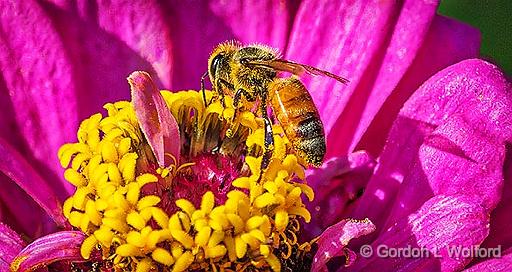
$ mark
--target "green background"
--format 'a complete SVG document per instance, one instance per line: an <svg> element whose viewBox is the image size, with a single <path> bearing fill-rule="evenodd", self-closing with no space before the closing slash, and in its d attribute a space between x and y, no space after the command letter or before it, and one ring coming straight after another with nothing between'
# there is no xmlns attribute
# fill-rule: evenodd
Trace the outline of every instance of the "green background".
<svg viewBox="0 0 512 272"><path fill-rule="evenodd" d="M483 0L479 1L475 0L442 0L438 12L443 15L465 22L479 29L482 35L481 52L484 59L488 59L502 67L508 75L512 75L512 0Z"/></svg>

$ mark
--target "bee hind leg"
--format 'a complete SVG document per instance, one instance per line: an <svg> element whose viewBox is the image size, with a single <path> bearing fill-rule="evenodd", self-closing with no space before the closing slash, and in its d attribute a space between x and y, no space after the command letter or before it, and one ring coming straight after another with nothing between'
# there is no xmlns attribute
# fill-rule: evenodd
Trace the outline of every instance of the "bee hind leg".
<svg viewBox="0 0 512 272"><path fill-rule="evenodd" d="M266 96L267 95L263 94L261 99L261 103L260 107L261 107L262 116L264 123L264 152L262 158L260 170L260 174L258 179L258 183L261 180L264 170L266 170L269 165L273 153L274 147L274 140L273 136L272 123L268 115L267 110Z"/></svg>
<svg viewBox="0 0 512 272"><path fill-rule="evenodd" d="M270 161L272 157L274 146L274 141L273 137L272 124L268 116L263 119L264 120L265 128L264 126L265 131L264 136L264 150L261 163L259 176L258 181L259 182L263 176L263 172L268 168Z"/></svg>

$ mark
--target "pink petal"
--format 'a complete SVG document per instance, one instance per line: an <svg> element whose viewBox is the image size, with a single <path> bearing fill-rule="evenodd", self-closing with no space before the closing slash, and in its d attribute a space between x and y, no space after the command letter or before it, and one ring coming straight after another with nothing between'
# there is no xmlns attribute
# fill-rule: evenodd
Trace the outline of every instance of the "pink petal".
<svg viewBox="0 0 512 272"><path fill-rule="evenodd" d="M0 213L0 221L8 225L23 237L33 239L52 232L56 230L57 226L53 220L49 216L30 195L29 195L21 188L9 177L1 173L0 178L0 206L2 211Z"/></svg>
<svg viewBox="0 0 512 272"><path fill-rule="evenodd" d="M477 57L479 53L480 35L477 29L470 27L452 19L440 16L435 16L433 21L421 47L417 52L413 61L406 72L394 88L393 92L382 101L378 105L369 103L363 115L362 121L358 128L358 133L354 138L352 144L356 144L360 136L361 138L356 149L363 149L367 150L372 154L379 154L384 146L386 137L380 137L387 134L398 113L405 102L420 85L432 75L448 66L465 59Z"/></svg>
<svg viewBox="0 0 512 272"><path fill-rule="evenodd" d="M15 182L20 187L38 204L59 226L64 227L67 221L62 213L61 204L57 196L49 186L48 181L44 179L32 168L31 164L27 161L15 150L8 144L0 138L0 160L0 171ZM30 216L30 214L19 214L19 216Z"/></svg>
<svg viewBox="0 0 512 272"><path fill-rule="evenodd" d="M172 154L178 163L180 155L180 145L181 147L179 127L176 121L167 106L162 96L148 73L144 72L134 72L128 77L128 81L131 87L132 100L135 110L136 115L139 121L142 130L158 162L161 167L168 166L174 162L165 154Z"/></svg>
<svg viewBox="0 0 512 272"><path fill-rule="evenodd" d="M286 54L286 58L302 63L315 66L347 78L351 81L346 86L328 78L312 80L308 77L304 79L320 112L325 128L326 135L328 134L360 82L369 82L369 80L362 81L362 77L370 71L378 68L371 65L379 55L386 42L386 37L401 7L394 1L321 1L304 1L299 8Z"/></svg>
<svg viewBox="0 0 512 272"><path fill-rule="evenodd" d="M25 245L25 243L17 233L1 222L0 223L0 271L9 271L10 264L12 261L23 248Z"/></svg>
<svg viewBox="0 0 512 272"><path fill-rule="evenodd" d="M384 37L383 42L359 80L358 86L354 86L354 92L343 109L338 109L340 115L332 125L331 133L328 138L331 154L353 150L366 128L384 102L391 94L407 72L424 43L437 7L437 1L405 1L396 14L391 14L392 18L381 32ZM416 82L416 87L430 75L422 74L422 81ZM357 52L363 55L364 52Z"/></svg>
<svg viewBox="0 0 512 272"><path fill-rule="evenodd" d="M119 1L84 1L74 4L68 1L51 0L52 4L46 4L45 8L56 23L67 23L67 25L59 25L59 30L65 42L74 52L70 52L75 63L82 72L104 72L99 78L96 73L90 73L90 75L79 75L92 87L99 84L100 90L111 92L115 95L124 90L124 84L123 80L130 71L152 67L164 87L169 89L173 72L171 64L173 59L172 53L171 30L166 24L166 15L156 1L147 1L139 0L127 2ZM119 89L109 90L109 84L116 84ZM78 63L86 58L88 63ZM88 60L89 56L93 58L92 63ZM81 37L75 41L71 39ZM98 70L90 68L99 68ZM123 57L127 59L119 59Z"/></svg>
<svg viewBox="0 0 512 272"><path fill-rule="evenodd" d="M454 250L471 249L479 245L487 235L489 231L489 213L469 196L457 195L450 196L438 195L429 200L416 212L404 218L388 229L372 243L373 253L368 259L360 255L353 267L349 267L349 270L357 271L361 270L366 271L457 271L461 269L471 261L471 257L465 256ZM385 256L392 253L391 249L414 248L421 250L421 257L414 257L405 255L399 256Z"/></svg>
<svg viewBox="0 0 512 272"><path fill-rule="evenodd" d="M503 143L498 141L476 129L474 123L469 124L461 117L454 115L427 137L419 150L419 162L412 166L409 173L405 178L397 197L395 204L387 221L386 227L392 224L402 217L406 216L417 208L425 201L434 195L443 194L465 194L471 196L475 202L479 202L485 209L492 210L500 199L503 179L502 172L502 167L505 154L505 149Z"/></svg>
<svg viewBox="0 0 512 272"><path fill-rule="evenodd" d="M71 185L55 176L55 173L63 173L56 155L58 149L67 139L71 139L76 131L77 121L76 107L77 103L74 93L73 73L71 64L65 53L65 47L51 22L46 16L41 8L33 1L1 1L0 6L3 15L0 19L2 30L0 36L0 68L12 105L12 116L7 120L16 120L17 128L23 136L26 146L21 147L17 146L31 162L39 170L48 172L42 172L45 178L54 179L53 188L62 199L71 191ZM8 131L3 131L6 137L16 137L16 130L11 136ZM33 158L38 162L32 162Z"/></svg>
<svg viewBox="0 0 512 272"><path fill-rule="evenodd" d="M323 271L327 272L327 262L332 258L345 255L349 266L354 261L348 256L353 256L351 251L346 246L351 240L372 232L376 229L370 220L350 220L346 219L330 227L323 232L317 241L318 249L314 257L311 271L318 272Z"/></svg>
<svg viewBox="0 0 512 272"><path fill-rule="evenodd" d="M5 82L1 76L0 78L0 107L2 110L2 114L0 114L0 137L7 141L11 145L19 150L26 148L22 135L18 126L16 122L15 112L12 104L10 95Z"/></svg>
<svg viewBox="0 0 512 272"><path fill-rule="evenodd" d="M436 71L466 58L478 55L478 33L472 29L443 18L434 16L437 5L435 1L411 1L401 4L395 1L360 1L332 2L319 5L314 1L304 2L300 9L287 54L287 58L317 66L349 78L350 82L346 87L328 79L305 80L320 111L327 135L328 157L352 151L371 124L373 133L356 149L372 148L371 153L377 156L384 143L383 133L387 132L403 103L419 85ZM376 115L392 122L373 121ZM429 54L444 51L433 58ZM379 140L374 139L373 135L379 135Z"/></svg>
<svg viewBox="0 0 512 272"><path fill-rule="evenodd" d="M312 221L304 226L305 230L302 239L306 240L311 239L319 235L323 230L341 220L350 211L353 203L360 195L373 172L376 162L369 154L363 151L359 151L351 154L345 157L335 157L325 162L322 167L308 170L307 175L308 184L315 190L315 199L311 202L307 202L308 209L313 212ZM331 208L336 206L336 209Z"/></svg>
<svg viewBox="0 0 512 272"><path fill-rule="evenodd" d="M287 40L294 14L296 1L275 1L271 0L253 1L224 1L220 0L200 1L170 1L162 2L163 12L166 16L168 25L172 27L171 35L174 57L172 65L179 68L174 71L172 83L173 89L199 89L201 75L207 71L207 59L214 47L220 43L235 39L245 43L263 43L283 50L286 46Z"/></svg>
<svg viewBox="0 0 512 272"><path fill-rule="evenodd" d="M501 256L487 260L464 270L464 272L505 272L512 271L512 251L508 250L507 252L503 252Z"/></svg>
<svg viewBox="0 0 512 272"><path fill-rule="evenodd" d="M512 136L512 103L510 97L510 85L496 67L480 60L467 60L452 66L440 72L426 82L407 102L391 130L389 139L380 157L380 164L351 217L368 216L380 230L394 205L393 215L385 225L392 225L394 221L420 206L427 199L436 194L450 194L461 193L470 195L489 211L496 206L502 181L501 167L504 157L504 141Z"/></svg>
<svg viewBox="0 0 512 272"><path fill-rule="evenodd" d="M86 236L82 232L76 231L62 231L42 237L36 240L23 249L17 256L13 264L20 272L25 271L32 271L37 268L41 267L45 267L54 262L61 261L81 262L85 261L80 254L80 247Z"/></svg>

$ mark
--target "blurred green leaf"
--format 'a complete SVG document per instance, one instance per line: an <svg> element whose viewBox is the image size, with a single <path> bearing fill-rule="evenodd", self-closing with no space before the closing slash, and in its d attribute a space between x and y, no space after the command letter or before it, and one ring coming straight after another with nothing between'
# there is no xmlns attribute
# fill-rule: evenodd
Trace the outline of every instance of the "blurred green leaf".
<svg viewBox="0 0 512 272"><path fill-rule="evenodd" d="M481 31L482 37L481 53L483 58L490 60L500 65L508 75L512 75L512 0L507 0L442 0L438 12L443 15L465 22L477 28Z"/></svg>

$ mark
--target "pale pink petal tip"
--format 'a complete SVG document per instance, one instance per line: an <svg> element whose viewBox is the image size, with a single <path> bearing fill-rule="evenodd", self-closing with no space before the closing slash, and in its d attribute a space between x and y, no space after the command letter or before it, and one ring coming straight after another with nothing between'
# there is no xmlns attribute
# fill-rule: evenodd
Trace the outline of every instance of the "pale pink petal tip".
<svg viewBox="0 0 512 272"><path fill-rule="evenodd" d="M11 266L11 270L16 271L32 271L40 267L46 267L50 264L59 261L84 262L80 252L81 245L86 237L84 233L77 231L62 231L45 236L38 239L33 242L21 251L16 257Z"/></svg>
<svg viewBox="0 0 512 272"><path fill-rule="evenodd" d="M168 108L163 98L148 72L136 71L131 74L128 79L131 89L132 102L142 130L155 156L158 163L161 167L167 166L171 163L175 163L165 154L170 154L176 159L176 163L178 163L180 151L180 135L178 125L175 119Z"/></svg>
<svg viewBox="0 0 512 272"><path fill-rule="evenodd" d="M338 256L345 256L346 260L346 266L351 265L355 260L355 253L349 250L346 246L351 240L370 233L374 231L375 227L369 219L361 220L346 220L341 221L325 230L319 238L318 242L318 250L314 257L312 267L312 271L316 272L320 272L328 271L327 266L327 262L331 259Z"/></svg>

